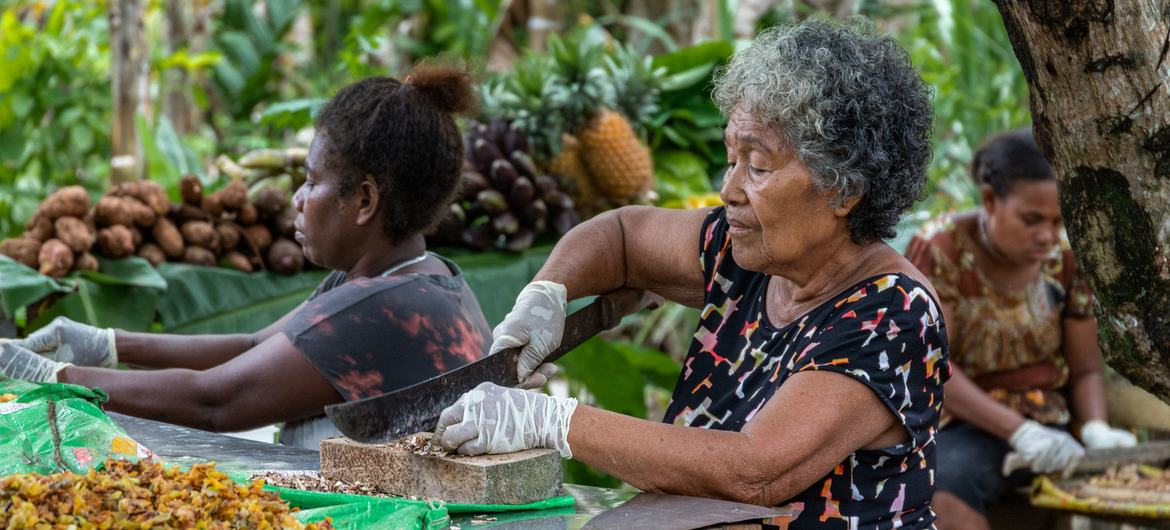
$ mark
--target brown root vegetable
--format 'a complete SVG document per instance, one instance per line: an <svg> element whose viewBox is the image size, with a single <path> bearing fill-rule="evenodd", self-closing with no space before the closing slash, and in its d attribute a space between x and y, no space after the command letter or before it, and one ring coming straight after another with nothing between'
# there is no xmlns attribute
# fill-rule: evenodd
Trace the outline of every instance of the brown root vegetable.
<svg viewBox="0 0 1170 530"><path fill-rule="evenodd" d="M133 234L129 228L123 225L114 225L99 230L97 234L98 244L103 255L113 258L125 257L131 255L134 251Z"/></svg>
<svg viewBox="0 0 1170 530"><path fill-rule="evenodd" d="M138 229L134 227L127 227L131 233L133 245L135 249L139 248L144 242L144 238L142 232Z"/></svg>
<svg viewBox="0 0 1170 530"><path fill-rule="evenodd" d="M180 231L187 245L199 246L208 249L213 249L218 248L219 242L219 237L215 229L210 223L201 221L189 221L181 225Z"/></svg>
<svg viewBox="0 0 1170 530"><path fill-rule="evenodd" d="M227 267L244 272L252 272L254 269L249 259L241 253L237 251L229 251L221 258L221 263Z"/></svg>
<svg viewBox="0 0 1170 530"><path fill-rule="evenodd" d="M217 218L224 212L224 206L219 192L204 196L201 203L201 209L213 218Z"/></svg>
<svg viewBox="0 0 1170 530"><path fill-rule="evenodd" d="M240 180L233 179L223 188L217 192L220 202L226 210L238 210L248 203L248 189L245 183Z"/></svg>
<svg viewBox="0 0 1170 530"><path fill-rule="evenodd" d="M4 255L31 268L37 269L39 266L39 255L42 245L40 240L30 237L27 234L17 238L8 239L0 242L0 254Z"/></svg>
<svg viewBox="0 0 1170 530"><path fill-rule="evenodd" d="M258 192L253 202L261 217L265 219L272 219L289 206L289 199L284 191L273 187L267 187Z"/></svg>
<svg viewBox="0 0 1170 530"><path fill-rule="evenodd" d="M98 201L94 210L96 222L100 225L105 226L121 225L126 226L136 225L146 227L152 226L157 218L155 211L134 197L123 197L107 195Z"/></svg>
<svg viewBox="0 0 1170 530"><path fill-rule="evenodd" d="M216 266L216 261L214 253L209 249L197 246L190 246L185 248L182 261L189 264L201 265L211 267Z"/></svg>
<svg viewBox="0 0 1170 530"><path fill-rule="evenodd" d="M281 238L273 243L267 254L267 261L269 269L280 274L294 274L299 272L303 269L304 263L304 256L303 251L299 245L288 239Z"/></svg>
<svg viewBox="0 0 1170 530"><path fill-rule="evenodd" d="M272 245L273 239L271 231L264 225L257 224L249 226L244 229L244 235L246 240L260 252L264 252Z"/></svg>
<svg viewBox="0 0 1170 530"><path fill-rule="evenodd" d="M203 186L199 178L193 175L186 175L180 181L180 193L183 204L197 207L201 207L203 196Z"/></svg>
<svg viewBox="0 0 1170 530"><path fill-rule="evenodd" d="M296 231L295 222L297 214L296 209L288 208L282 212L274 221L274 227L279 235L291 239L294 237Z"/></svg>
<svg viewBox="0 0 1170 530"><path fill-rule="evenodd" d="M163 251L166 256L172 258L178 258L182 256L184 244L184 239L180 231L169 219L160 218L152 228L151 235L155 242Z"/></svg>
<svg viewBox="0 0 1170 530"><path fill-rule="evenodd" d="M144 180L130 183L129 184L129 193L154 211L157 216L162 216L166 214L170 205L169 198L165 189L158 183L151 181Z"/></svg>
<svg viewBox="0 0 1170 530"><path fill-rule="evenodd" d="M45 199L38 209L43 214L51 221L63 216L84 217L90 205L90 197L82 186L68 186L58 190Z"/></svg>
<svg viewBox="0 0 1170 530"><path fill-rule="evenodd" d="M225 251L232 250L236 248L241 238L242 232L242 228L233 223L220 223L215 227L220 243L220 250Z"/></svg>
<svg viewBox="0 0 1170 530"><path fill-rule="evenodd" d="M153 243L146 243L139 248L137 255L147 260L153 266L157 266L166 261L166 255L160 246Z"/></svg>
<svg viewBox="0 0 1170 530"><path fill-rule="evenodd" d="M74 263L74 270L81 271L98 271L100 267L100 262L94 255L88 252L85 252L78 255Z"/></svg>
<svg viewBox="0 0 1170 530"><path fill-rule="evenodd" d="M54 237L54 223L48 216L38 211L29 220L25 226L26 229L24 235L41 241L46 241Z"/></svg>
<svg viewBox="0 0 1170 530"><path fill-rule="evenodd" d="M259 220L259 214L257 209L252 203L246 203L243 207L238 210L236 220L241 225L248 225L257 223Z"/></svg>
<svg viewBox="0 0 1170 530"><path fill-rule="evenodd" d="M181 224L188 221L211 221L211 216L198 207L185 204L176 204L171 207L169 215L176 223Z"/></svg>
<svg viewBox="0 0 1170 530"><path fill-rule="evenodd" d="M62 277L69 273L74 263L74 253L65 243L58 239L50 239L43 244L38 255L39 269L39 273L54 277Z"/></svg>
<svg viewBox="0 0 1170 530"><path fill-rule="evenodd" d="M73 252L78 253L84 252L90 249L95 241L95 234L82 220L75 217L68 216L58 218L54 223L54 229L56 234L56 238L67 244Z"/></svg>

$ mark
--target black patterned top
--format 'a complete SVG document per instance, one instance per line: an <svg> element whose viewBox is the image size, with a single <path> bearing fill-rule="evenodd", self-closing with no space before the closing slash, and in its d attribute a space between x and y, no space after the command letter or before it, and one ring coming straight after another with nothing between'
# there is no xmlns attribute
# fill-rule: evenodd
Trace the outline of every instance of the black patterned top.
<svg viewBox="0 0 1170 530"><path fill-rule="evenodd" d="M826 303L782 327L771 325L764 308L769 275L740 268L733 260L724 209L713 210L701 230L701 263L706 284L705 306L664 421L695 427L739 431L793 373L814 370L831 371L851 376L875 392L908 432L909 442L877 450L858 450L824 477L786 502L792 515L772 522L784 528L848 529L931 528L935 517L929 505L934 489L935 448L934 437L942 404L944 382L949 376L945 330L938 305L924 285L903 274L881 274L850 287Z"/></svg>

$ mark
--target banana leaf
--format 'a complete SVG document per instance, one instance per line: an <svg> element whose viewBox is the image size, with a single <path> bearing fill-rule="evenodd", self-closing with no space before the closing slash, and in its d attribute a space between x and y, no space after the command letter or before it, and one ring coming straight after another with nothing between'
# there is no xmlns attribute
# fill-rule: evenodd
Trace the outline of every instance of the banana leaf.
<svg viewBox="0 0 1170 530"><path fill-rule="evenodd" d="M0 256L0 313L7 315L15 315L17 311L51 294L70 292L75 286L67 280L57 281L52 278L41 274L35 270L6 256Z"/></svg>
<svg viewBox="0 0 1170 530"><path fill-rule="evenodd" d="M164 263L159 266L159 272L167 280L167 289L157 305L163 332L186 334L245 333L255 332L276 321L309 297L329 272L324 270L307 271L289 277L266 272L246 273L232 270L183 264Z"/></svg>

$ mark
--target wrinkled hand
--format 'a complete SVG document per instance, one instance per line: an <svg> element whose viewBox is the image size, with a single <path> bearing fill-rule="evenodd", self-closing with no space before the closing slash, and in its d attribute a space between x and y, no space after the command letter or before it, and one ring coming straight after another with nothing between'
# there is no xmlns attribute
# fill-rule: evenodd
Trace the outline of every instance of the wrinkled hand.
<svg viewBox="0 0 1170 530"><path fill-rule="evenodd" d="M465 394L451 406L442 412L436 433L444 449L466 455L509 453L534 448L554 448L565 458L571 458L572 454L568 442L569 423L578 402L572 398L558 398L530 391L503 387L485 382Z"/></svg>
<svg viewBox="0 0 1170 530"><path fill-rule="evenodd" d="M530 283L520 292L513 308L493 331L493 342L490 348L491 355L507 348L523 347L517 369L520 381L524 382L561 343L566 315L567 297L566 287L558 283L543 280ZM541 381L536 387L544 385Z"/></svg>
<svg viewBox="0 0 1170 530"><path fill-rule="evenodd" d="M32 334L20 343L23 347L47 357L52 360L83 366L113 368L117 366L117 354L115 346L114 332L112 328L99 328L79 323L64 317L57 317L48 325Z"/></svg>
<svg viewBox="0 0 1170 530"><path fill-rule="evenodd" d="M1130 447L1136 445L1136 437L1127 431L1110 427L1106 422L1099 420L1092 420L1085 423L1081 430L1081 439L1087 449L1104 449L1120 447Z"/></svg>
<svg viewBox="0 0 1170 530"><path fill-rule="evenodd" d="M1050 473L1065 469L1076 463L1084 455L1084 448L1069 434L1063 431L1044 426L1032 420L1027 420L1011 435L1009 442L1015 451L1030 463L1033 471L1039 473Z"/></svg>
<svg viewBox="0 0 1170 530"><path fill-rule="evenodd" d="M0 375L7 378L39 383L57 383L57 372L71 364L67 363L57 362L38 354L23 347L17 342L2 342L0 346Z"/></svg>

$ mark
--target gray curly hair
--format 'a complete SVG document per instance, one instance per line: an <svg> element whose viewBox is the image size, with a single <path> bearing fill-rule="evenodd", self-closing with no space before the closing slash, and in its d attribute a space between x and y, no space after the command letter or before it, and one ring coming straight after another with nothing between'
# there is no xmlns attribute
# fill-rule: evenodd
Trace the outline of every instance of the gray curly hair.
<svg viewBox="0 0 1170 530"><path fill-rule="evenodd" d="M852 240L859 243L895 237L895 227L904 211L923 196L927 166L931 158L931 91L912 66L908 53L890 37L875 32L872 23L858 19L844 25L813 19L794 26L777 26L760 33L749 47L736 53L725 68L717 73L712 97L726 117L738 106L763 123L775 127L787 139L821 191L836 190L835 207L855 197L862 197L847 217Z"/></svg>

